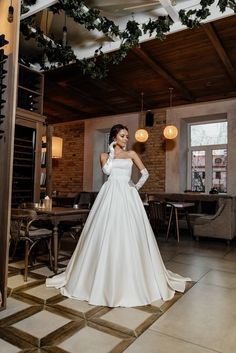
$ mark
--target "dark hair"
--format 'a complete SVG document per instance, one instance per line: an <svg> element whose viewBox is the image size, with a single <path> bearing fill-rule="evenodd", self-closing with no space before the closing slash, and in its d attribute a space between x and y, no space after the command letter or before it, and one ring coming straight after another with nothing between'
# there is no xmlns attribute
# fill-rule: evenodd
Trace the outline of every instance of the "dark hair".
<svg viewBox="0 0 236 353"><path fill-rule="evenodd" d="M113 126L110 131L109 138L109 144L113 142L114 138L116 137L119 132L120 131L124 129L128 131L128 128L125 126L121 124L117 124Z"/></svg>

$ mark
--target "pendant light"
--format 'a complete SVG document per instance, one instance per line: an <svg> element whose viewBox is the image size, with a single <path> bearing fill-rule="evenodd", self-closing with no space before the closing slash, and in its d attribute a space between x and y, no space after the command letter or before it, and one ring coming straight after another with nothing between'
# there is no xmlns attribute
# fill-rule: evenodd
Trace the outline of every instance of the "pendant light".
<svg viewBox="0 0 236 353"><path fill-rule="evenodd" d="M66 18L66 11L64 15L65 16L64 19L63 33L62 38L62 45L64 49L67 45L67 33Z"/></svg>
<svg viewBox="0 0 236 353"><path fill-rule="evenodd" d="M166 139L174 139L176 138L178 134L178 130L176 126L172 124L167 125L164 129L163 134ZM169 88L170 98L170 110L171 112L172 104L172 100L173 88Z"/></svg>
<svg viewBox="0 0 236 353"><path fill-rule="evenodd" d="M143 143L147 141L148 139L148 131L143 128L139 129L135 132L135 139L139 142ZM140 114L141 126L143 126L144 119L143 114L143 104L144 94L142 91L141 96L141 110Z"/></svg>
<svg viewBox="0 0 236 353"><path fill-rule="evenodd" d="M7 18L9 23L12 23L14 19L14 9L13 5L12 0L10 1L10 5L8 9L8 18Z"/></svg>

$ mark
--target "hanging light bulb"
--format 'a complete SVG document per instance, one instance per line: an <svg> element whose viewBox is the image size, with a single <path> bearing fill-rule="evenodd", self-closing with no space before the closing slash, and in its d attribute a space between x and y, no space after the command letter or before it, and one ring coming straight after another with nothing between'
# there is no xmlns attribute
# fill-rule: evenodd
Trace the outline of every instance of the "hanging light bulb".
<svg viewBox="0 0 236 353"><path fill-rule="evenodd" d="M66 18L66 12L65 15L63 30L62 43L63 48L65 48L67 45L67 33Z"/></svg>
<svg viewBox="0 0 236 353"><path fill-rule="evenodd" d="M167 125L164 129L163 134L166 139L174 139L176 138L178 134L178 130L176 126L171 124L169 125ZM170 111L172 107L172 100L173 88L169 88L170 96Z"/></svg>
<svg viewBox="0 0 236 353"><path fill-rule="evenodd" d="M11 23L13 22L14 18L14 8L12 2L12 0L10 1L10 5L8 9L8 22Z"/></svg>
<svg viewBox="0 0 236 353"><path fill-rule="evenodd" d="M173 139L177 137L178 133L178 128L177 130L176 126L172 125L167 125L169 126L166 126L163 132L165 138L168 139Z"/></svg>
<svg viewBox="0 0 236 353"><path fill-rule="evenodd" d="M135 139L139 142L143 143L147 141L149 136L148 133L145 129L141 128L142 129L138 129L135 133ZM142 91L141 96L141 122L143 125L143 100L144 94Z"/></svg>

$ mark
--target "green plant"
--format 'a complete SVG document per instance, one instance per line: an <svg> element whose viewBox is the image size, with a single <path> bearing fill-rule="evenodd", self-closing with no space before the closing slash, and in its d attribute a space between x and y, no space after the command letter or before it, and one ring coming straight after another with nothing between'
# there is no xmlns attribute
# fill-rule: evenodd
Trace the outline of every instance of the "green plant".
<svg viewBox="0 0 236 353"><path fill-rule="evenodd" d="M54 68L59 65L65 65L71 62L77 62L83 73L89 75L93 78L102 78L106 76L109 70L109 64L118 64L126 57L129 50L134 47L138 47L140 38L142 35L147 33L151 36L154 32L157 39L163 40L173 24L172 20L169 16L161 17L155 20L149 19L149 22L141 25L133 19L127 22L126 27L123 31L111 20L101 15L99 10L88 8L85 0L58 0L57 4L48 9L54 13L58 13L65 10L66 15L73 18L75 22L79 23L89 30L97 30L110 37L117 37L120 41L120 46L118 50L110 54L103 53L102 46L95 50L93 59L85 59L79 60L75 55L72 48L68 46L63 47L61 42L46 38L42 30L34 24L34 16L21 21L21 32L27 41L33 37L36 41L38 46L43 48L43 52L51 66L45 67L45 61L41 58L35 58L35 61L39 62L42 69L47 69ZM194 28L200 26L201 22L210 16L210 6L217 0L201 0L199 9L191 10L179 10L180 22L188 28ZM231 8L236 14L236 0L218 0L217 5L223 13L227 8ZM29 10L28 6L35 4L38 0L22 0L22 14Z"/></svg>

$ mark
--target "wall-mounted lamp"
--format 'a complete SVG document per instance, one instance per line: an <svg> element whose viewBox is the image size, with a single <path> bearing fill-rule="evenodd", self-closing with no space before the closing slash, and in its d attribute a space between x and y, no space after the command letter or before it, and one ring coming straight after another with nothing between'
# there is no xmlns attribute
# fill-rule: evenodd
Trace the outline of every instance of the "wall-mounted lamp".
<svg viewBox="0 0 236 353"><path fill-rule="evenodd" d="M178 134L178 130L176 126L171 124L169 125L167 125L164 129L163 134L166 139L174 139L176 138ZM172 104L172 100L173 88L169 88L170 98L170 110L171 112Z"/></svg>
<svg viewBox="0 0 236 353"><path fill-rule="evenodd" d="M53 136L52 139L52 158L62 158L62 152L63 140L62 138Z"/></svg>
<svg viewBox="0 0 236 353"><path fill-rule="evenodd" d="M142 129L138 129L135 133L135 139L139 142L143 143L147 141L149 136L148 133L145 129L141 128ZM141 96L141 111L140 115L141 125L143 126L144 121L143 112L143 100L144 94L142 91Z"/></svg>
<svg viewBox="0 0 236 353"><path fill-rule="evenodd" d="M62 154L63 140L62 138L54 136L52 136L52 158L53 158L57 159L62 158ZM46 136L43 136L42 139L43 143L46 143Z"/></svg>

